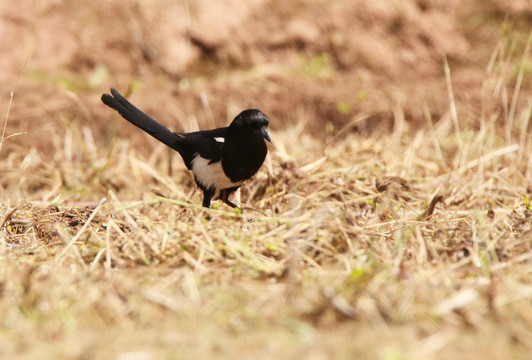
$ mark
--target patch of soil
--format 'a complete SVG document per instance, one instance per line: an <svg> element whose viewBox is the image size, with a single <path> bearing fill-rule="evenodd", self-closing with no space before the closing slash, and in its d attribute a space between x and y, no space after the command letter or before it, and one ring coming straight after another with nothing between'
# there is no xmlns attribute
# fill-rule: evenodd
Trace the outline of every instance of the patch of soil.
<svg viewBox="0 0 532 360"><path fill-rule="evenodd" d="M106 141L124 133L143 140L138 131L122 124L115 114L100 103L99 95L112 86L124 92L132 91L131 100L142 109L175 130L188 130L196 126L207 127L225 124L243 107L258 107L271 116L274 131L287 123L305 120L309 131L317 135L340 128L362 113L369 119L357 124L353 130L370 133L378 129L390 129L399 115L412 128L426 123L424 108L436 121L448 112L449 104L444 71L444 59L448 60L457 109L464 126L478 127L482 112L500 113L500 122L504 123L505 92L496 92L496 79L502 80L511 95L517 74L515 68L526 44L532 11L526 0L492 0L480 2L411 0L405 1L326 0L296 1L264 0L180 1L159 0L148 2L97 0L82 5L64 0L40 2L22 0L0 4L0 50L5 56L0 57L0 110L6 115L11 91L15 89L6 135L23 132L5 142L6 151L37 146L49 154L55 150L54 138L65 135L65 118L79 128L86 126L98 132L98 138ZM517 109L525 108L532 94L530 79L524 78ZM496 65L488 68L493 53Z"/></svg>

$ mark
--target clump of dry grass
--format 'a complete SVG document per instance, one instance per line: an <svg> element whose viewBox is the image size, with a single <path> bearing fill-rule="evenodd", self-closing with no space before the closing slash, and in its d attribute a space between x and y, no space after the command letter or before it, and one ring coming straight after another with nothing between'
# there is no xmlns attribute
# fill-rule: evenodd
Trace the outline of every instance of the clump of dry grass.
<svg viewBox="0 0 532 360"><path fill-rule="evenodd" d="M161 144L146 157L136 153L125 140L115 140L108 149L97 146L91 130L68 125L65 137L56 139L55 157L45 158L36 151L4 157L0 244L0 355L12 358L36 358L44 353L55 358L94 358L229 357L238 352L242 357L424 358L459 357L482 358L526 358L532 343L532 288L531 284L532 210L530 206L532 172L530 122L532 103L509 112L507 117L486 118L479 130L461 128L459 113L453 108L452 72L446 67L451 110L448 116L415 131L407 129L398 107L394 133L366 139L342 130L334 140L324 143L306 134L304 117L298 125L275 134L275 144L265 168L241 192L245 215L233 214L226 208L203 210L190 178L177 157L170 158ZM503 118L506 137L499 137L494 123ZM487 80L484 97L499 96Z"/></svg>

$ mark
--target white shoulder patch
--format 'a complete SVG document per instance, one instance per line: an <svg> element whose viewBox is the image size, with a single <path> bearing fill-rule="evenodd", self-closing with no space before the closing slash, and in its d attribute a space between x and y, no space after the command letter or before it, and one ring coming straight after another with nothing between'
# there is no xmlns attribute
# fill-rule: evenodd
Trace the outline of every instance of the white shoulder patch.
<svg viewBox="0 0 532 360"><path fill-rule="evenodd" d="M224 143L225 142L225 138L223 137L214 137L214 140L220 143Z"/></svg>

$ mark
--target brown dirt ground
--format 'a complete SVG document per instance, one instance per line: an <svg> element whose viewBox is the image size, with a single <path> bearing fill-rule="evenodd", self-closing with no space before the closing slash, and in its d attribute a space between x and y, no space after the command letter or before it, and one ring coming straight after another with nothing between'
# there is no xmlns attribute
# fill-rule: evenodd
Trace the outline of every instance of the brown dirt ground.
<svg viewBox="0 0 532 360"><path fill-rule="evenodd" d="M0 52L0 112L6 113L10 92L15 90L6 134L24 132L4 144L8 149L35 146L45 153L53 150L52 135L65 132L64 118L68 118L77 126L87 126L102 133L97 142L127 133L137 139L139 132L125 126L99 102L99 95L113 86L123 91L133 87L132 102L172 128L179 129L195 126L195 120L203 127L225 124L242 107L258 107L271 116L273 130L300 120L303 113L309 131L323 135L326 123L332 132L361 113L368 119L353 128L366 133L380 127L391 128L400 112L410 128L425 124L424 107L436 121L447 113L449 105L443 68L444 55L449 62L457 107L462 123L478 126L480 108L488 107L501 115L496 122L502 124L511 88L483 104L483 86L497 86L485 82L491 56L509 57L522 52L531 22L532 8L527 0L491 0L480 3L455 0L442 2L424 0L410 1L277 1L254 0L243 3L232 0L188 2L154 1L150 2L94 1L82 5L67 1L23 1L0 4ZM531 95L531 76L525 76L517 107L525 107ZM490 72L506 71L502 62ZM516 69L507 72L515 81Z"/></svg>

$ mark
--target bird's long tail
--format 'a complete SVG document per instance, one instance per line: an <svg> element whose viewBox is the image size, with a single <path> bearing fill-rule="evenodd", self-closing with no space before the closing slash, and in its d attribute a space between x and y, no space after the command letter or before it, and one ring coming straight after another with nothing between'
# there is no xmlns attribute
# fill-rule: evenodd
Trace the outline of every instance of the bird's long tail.
<svg viewBox="0 0 532 360"><path fill-rule="evenodd" d="M178 136L167 128L160 124L140 110L123 97L116 89L111 88L111 94L103 94L101 98L102 102L108 106L114 109L125 119L146 132L158 140L170 147L178 151L182 150L177 144Z"/></svg>

